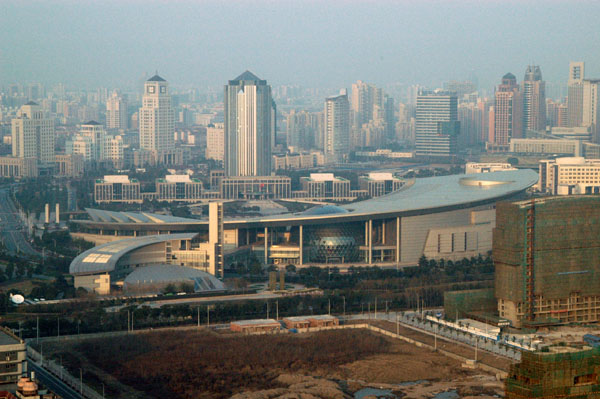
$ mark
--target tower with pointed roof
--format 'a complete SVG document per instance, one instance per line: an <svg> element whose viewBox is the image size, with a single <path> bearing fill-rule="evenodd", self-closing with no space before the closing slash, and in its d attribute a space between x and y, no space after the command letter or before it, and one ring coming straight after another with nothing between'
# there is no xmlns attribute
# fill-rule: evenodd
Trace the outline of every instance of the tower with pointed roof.
<svg viewBox="0 0 600 399"><path fill-rule="evenodd" d="M154 151L173 150L175 146L174 139L174 112L171 106L171 98L168 87L168 82L157 74L145 81L142 107L139 110L139 124L140 148L147 150Z"/></svg>
<svg viewBox="0 0 600 399"><path fill-rule="evenodd" d="M271 149L274 139L274 103L272 99L271 88L266 81L259 78L250 71L246 71L234 79L229 81L224 90L224 168L227 176L268 176L271 172Z"/></svg>

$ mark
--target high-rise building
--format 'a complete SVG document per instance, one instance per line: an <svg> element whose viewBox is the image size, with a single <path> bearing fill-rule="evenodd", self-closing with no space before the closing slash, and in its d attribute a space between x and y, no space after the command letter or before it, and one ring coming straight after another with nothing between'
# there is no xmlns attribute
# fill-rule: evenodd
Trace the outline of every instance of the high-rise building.
<svg viewBox="0 0 600 399"><path fill-rule="evenodd" d="M171 105L171 97L168 91L168 83L161 76L155 75L145 82L144 87L143 103L139 111L139 125L140 147L145 150L155 151L174 150L174 111Z"/></svg>
<svg viewBox="0 0 600 399"><path fill-rule="evenodd" d="M49 165L53 164L55 159L55 136L54 121L46 117L38 104L34 102L28 102L19 109L16 118L12 118L12 156L20 158L33 158L37 159L38 164Z"/></svg>
<svg viewBox="0 0 600 399"><path fill-rule="evenodd" d="M91 160L98 161L102 159L104 142L106 134L103 125L95 121L90 121L81 125L80 135L89 139L91 143ZM90 160L88 158L84 156L85 160Z"/></svg>
<svg viewBox="0 0 600 399"><path fill-rule="evenodd" d="M455 93L440 90L430 91L422 90L417 97L416 118L416 126L415 130L416 140L416 155L427 156L440 156L445 157L457 154L457 142L460 131L460 122L458 121L457 98Z"/></svg>
<svg viewBox="0 0 600 399"><path fill-rule="evenodd" d="M494 136L493 144L500 146L508 146L510 139L523 137L523 133L522 122L523 124L522 113L523 109L522 102L522 95L517 84L515 75L508 73L502 77L502 82L498 87L495 94L495 100L494 115L495 119Z"/></svg>
<svg viewBox="0 0 600 399"><path fill-rule="evenodd" d="M394 100L390 97L381 89L359 80L352 85L351 101L352 121L352 130L351 147L357 147L379 145L383 143L377 143L385 138L391 139L395 138ZM373 132L373 126L377 126L376 131L383 130L380 140L373 140L365 139L364 132Z"/></svg>
<svg viewBox="0 0 600 399"><path fill-rule="evenodd" d="M271 148L274 141L274 130L273 121L274 103L272 99L271 86L247 70L235 79L229 81L224 90L224 163L226 175L231 176L269 176L271 171Z"/></svg>
<svg viewBox="0 0 600 399"><path fill-rule="evenodd" d="M107 99L106 104L106 129L127 129L128 125L127 102L126 97L120 94L116 91L114 91L111 96Z"/></svg>
<svg viewBox="0 0 600 399"><path fill-rule="evenodd" d="M581 126L588 127L591 133L592 141L599 143L600 141L600 128L599 124L600 114L600 108L598 105L598 101L600 100L599 91L600 80L596 79L583 79L583 92L582 111Z"/></svg>
<svg viewBox="0 0 600 399"><path fill-rule="evenodd" d="M224 126L221 122L216 124L212 124L207 127L207 131L206 150L205 156L207 159L211 159L219 161L224 161Z"/></svg>
<svg viewBox="0 0 600 399"><path fill-rule="evenodd" d="M527 67L523 83L523 130L543 131L546 127L546 112L545 89L545 83L542 79L542 74L539 66L531 65Z"/></svg>
<svg viewBox="0 0 600 399"><path fill-rule="evenodd" d="M569 68L568 91L568 105L567 103L568 111L568 127L577 127L582 125L583 109L583 91L584 69L584 62L570 62Z"/></svg>
<svg viewBox="0 0 600 399"><path fill-rule="evenodd" d="M600 298L600 287L595 277L600 271L600 239L600 224L596 222L600 216L600 198L596 195L568 197L551 197L513 202L499 202L496 206L496 227L493 232L493 248L495 272L495 293L498 303L499 316L510 321L512 326L576 323L594 323L600 320L599 304Z"/></svg>
<svg viewBox="0 0 600 399"><path fill-rule="evenodd" d="M347 157L349 149L350 130L349 107L349 103L346 90L342 90L338 96L326 98L324 110L324 151L327 162L341 162Z"/></svg>
<svg viewBox="0 0 600 399"><path fill-rule="evenodd" d="M303 150L307 151L315 147L317 143L317 133L321 127L319 115L320 114L303 111L299 111L291 110L286 119L287 125L286 139L287 141L287 147L292 149L297 152Z"/></svg>

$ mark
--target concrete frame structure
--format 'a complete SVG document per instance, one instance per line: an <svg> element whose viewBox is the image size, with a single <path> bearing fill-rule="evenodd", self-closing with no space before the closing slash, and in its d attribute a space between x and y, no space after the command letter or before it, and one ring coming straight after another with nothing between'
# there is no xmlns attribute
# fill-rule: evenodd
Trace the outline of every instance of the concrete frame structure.
<svg viewBox="0 0 600 399"><path fill-rule="evenodd" d="M0 326L0 386L8 384L15 384L21 376L27 374L26 343L8 329Z"/></svg>

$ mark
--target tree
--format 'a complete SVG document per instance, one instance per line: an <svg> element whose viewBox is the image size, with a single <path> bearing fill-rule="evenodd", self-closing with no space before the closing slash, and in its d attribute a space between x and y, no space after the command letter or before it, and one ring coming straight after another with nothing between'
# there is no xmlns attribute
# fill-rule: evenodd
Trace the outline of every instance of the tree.
<svg viewBox="0 0 600 399"><path fill-rule="evenodd" d="M292 264L288 264L285 269L287 273L295 273L296 271L296 266Z"/></svg>
<svg viewBox="0 0 600 399"><path fill-rule="evenodd" d="M428 265L428 261L425 255L423 255L419 258L418 265L418 266L422 268L426 268Z"/></svg>

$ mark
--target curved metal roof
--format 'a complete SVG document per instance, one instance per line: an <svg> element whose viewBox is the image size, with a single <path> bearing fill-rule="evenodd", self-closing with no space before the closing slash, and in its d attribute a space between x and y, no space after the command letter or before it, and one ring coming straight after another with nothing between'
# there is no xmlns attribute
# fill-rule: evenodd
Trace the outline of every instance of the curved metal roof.
<svg viewBox="0 0 600 399"><path fill-rule="evenodd" d="M73 275L79 275L103 273L107 273L113 271L119 259L124 255L136 249L157 243L173 240L180 240L191 239L197 235L197 233L183 233L179 234L167 234L146 236L119 240L100 245L86 251L77 256L71 263L69 269L69 273Z"/></svg>
<svg viewBox="0 0 600 399"><path fill-rule="evenodd" d="M321 223L332 223L439 212L491 203L504 199L523 191L532 186L538 181L538 173L529 169L473 174L462 174L416 179L397 191L383 196L344 205L333 205L316 208L312 211L235 219L225 218L224 225L232 228L245 226L314 224ZM127 229L135 228L134 224L152 225L158 223L164 223L167 228L185 230L197 230L208 225L208 220L190 219L145 213L127 213L103 211L88 209L87 211L95 222L112 224L110 228L118 228L123 219L127 219ZM85 224L90 221L80 221Z"/></svg>
<svg viewBox="0 0 600 399"><path fill-rule="evenodd" d="M125 288L129 288L144 285L184 282L188 281L193 282L197 291L205 292L210 291L224 291L226 288L223 283L214 276L206 272L193 268L175 265L154 265L150 266L142 267L136 269L124 279Z"/></svg>

